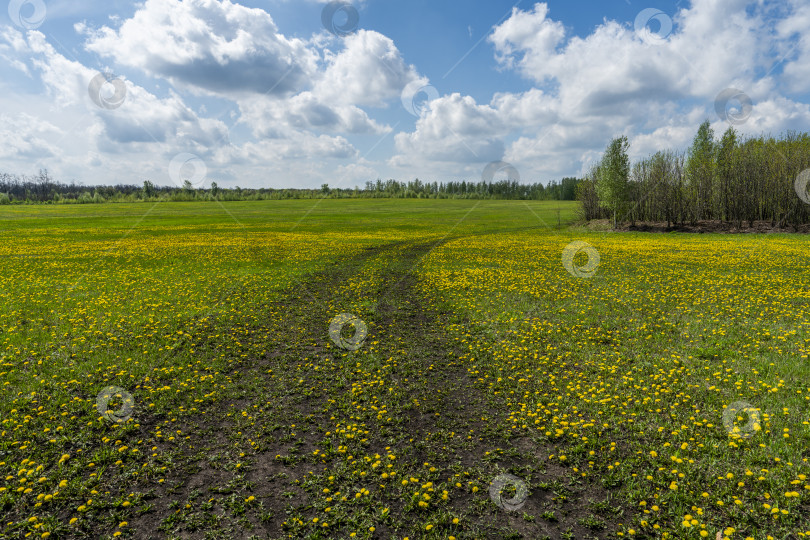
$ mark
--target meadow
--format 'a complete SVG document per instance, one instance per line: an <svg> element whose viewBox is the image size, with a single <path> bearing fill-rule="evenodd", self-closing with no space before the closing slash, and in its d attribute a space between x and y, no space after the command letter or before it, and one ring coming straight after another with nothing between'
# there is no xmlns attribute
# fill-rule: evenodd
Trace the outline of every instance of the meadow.
<svg viewBox="0 0 810 540"><path fill-rule="evenodd" d="M810 537L810 328L805 235L648 234L601 231L576 225L576 203L551 201L326 199L309 200L0 207L0 490L0 536L7 538L764 538Z"/></svg>

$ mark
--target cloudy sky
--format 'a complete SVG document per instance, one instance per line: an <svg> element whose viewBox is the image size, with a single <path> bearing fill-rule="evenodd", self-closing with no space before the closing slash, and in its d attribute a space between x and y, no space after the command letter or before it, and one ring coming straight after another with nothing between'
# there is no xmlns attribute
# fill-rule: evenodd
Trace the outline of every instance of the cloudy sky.
<svg viewBox="0 0 810 540"><path fill-rule="evenodd" d="M806 0L646 0L550 0L546 2L487 0L356 0L352 4L307 0L147 0L138 4L116 0L11 0L0 16L0 173L32 174L45 167L59 180L89 184L142 183L145 178L166 186L188 178L199 184L251 187L353 187L375 179L423 180L480 179L488 162L510 162L526 183L582 174L599 156L612 135L628 135L634 159L664 148L685 148L704 118L720 133L732 124L744 134L776 133L810 126L810 6Z"/></svg>

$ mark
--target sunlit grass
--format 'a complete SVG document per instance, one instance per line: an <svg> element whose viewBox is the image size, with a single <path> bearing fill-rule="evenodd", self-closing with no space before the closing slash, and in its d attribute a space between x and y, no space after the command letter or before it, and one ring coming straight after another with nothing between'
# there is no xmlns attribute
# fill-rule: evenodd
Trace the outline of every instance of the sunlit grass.
<svg viewBox="0 0 810 540"><path fill-rule="evenodd" d="M768 236L573 234L523 232L455 240L431 254L424 269L425 285L473 320L449 328L468 343L468 371L501 406L509 430L557 448L546 457L567 464L573 473L621 490L626 503L639 509L640 518L626 529L638 533L697 538L722 532L729 537L744 537L730 528L756 538L810 533L806 509L810 494L808 455L810 444L810 381L807 271L802 262L810 241L798 236ZM575 240L588 241L602 258L596 274L590 279L574 277L564 269L561 258L565 246ZM748 414L741 412L725 427L722 412L737 401L749 402L761 422L749 422Z"/></svg>
<svg viewBox="0 0 810 540"><path fill-rule="evenodd" d="M257 334L257 329L281 324L285 312L273 303L282 291L298 285L305 275L333 261L352 257L363 248L401 240L438 239L451 235L538 226L530 211L513 212L514 204L492 201L338 201L328 200L248 203L126 204L71 207L5 207L0 210L0 224L5 240L0 246L0 423L0 506L11 518L0 525L8 534L69 535L72 526L93 530L96 522L108 530L127 532L125 523L141 500L139 492L122 496L113 489L146 478L161 483L172 456L189 435L174 424L180 418L200 419L203 409L230 397L234 387L233 367L264 355L274 336ZM117 426L102 418L96 408L96 396L110 385L128 390L137 404L130 421ZM562 205L566 220L573 214L572 204L530 203L533 211L550 219ZM139 437L142 418L162 420L149 428L148 438Z"/></svg>
<svg viewBox="0 0 810 540"><path fill-rule="evenodd" d="M159 486L193 449L184 447L221 403L226 405L228 453L209 458L231 478L211 493L171 501L162 531L184 530L217 517L246 526L245 516L273 519L261 506L273 495L251 490L245 478L269 460L292 471L309 470L284 496L291 504L279 525L287 535L316 538L347 534L367 539L383 528L417 528L412 538L474 538L494 505L487 490L517 440L529 440L544 462L564 466L568 476L548 485L560 502L574 481L601 486L626 512L618 531L625 536L762 538L810 535L806 509L810 495L810 393L807 272L803 263L810 241L799 235L643 235L554 228L556 204L488 201L321 201L169 205L98 205L89 209L36 207L0 209L6 242L0 246L0 502L4 535L131 534L129 527L150 505L145 491L130 486ZM413 268L423 307L447 312L442 338L461 345L464 354L426 363L413 335L380 325L378 303L393 286L390 275L406 276ZM442 419L446 414L444 375L457 368L469 374L472 388L490 404L476 416L481 432L454 425L430 426L422 441L401 428L413 416ZM368 324L369 337L357 351L340 350L329 341L328 322L339 313L352 313ZM136 404L130 421L115 425L96 410L98 393L112 386L128 391ZM308 300L307 276L337 261L363 261L316 302ZM576 240L591 244L601 259L591 278L574 277L563 265L564 248ZM244 371L304 335L290 364L265 369L262 384L245 395ZM287 326L288 307L276 301L294 291L322 330ZM566 517L552 508L522 519L558 523ZM407 260L404 251L414 244L425 245L425 259ZM597 531L606 514L596 512L579 520ZM455 461L460 449L482 454L465 464ZM371 246L388 246L365 259L357 257ZM564 206L563 224L573 219L573 205ZM588 258L579 252L571 261L580 268ZM112 408L126 404L126 396L113 396Z"/></svg>

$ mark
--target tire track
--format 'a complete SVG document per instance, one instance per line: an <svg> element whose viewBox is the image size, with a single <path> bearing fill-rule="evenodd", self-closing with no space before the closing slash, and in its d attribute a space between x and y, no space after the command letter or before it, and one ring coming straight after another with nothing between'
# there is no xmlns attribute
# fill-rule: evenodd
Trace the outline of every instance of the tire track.
<svg viewBox="0 0 810 540"><path fill-rule="evenodd" d="M452 315L422 293L416 271L419 262L442 242L396 242L366 249L356 256L332 263L287 292L273 307L283 318L269 317L265 328L257 328L256 335L273 335L264 357L246 362L233 373L234 391L206 415L205 421L182 429L196 434L188 450L164 483L138 486L148 491L149 510L132 523L136 538L174 537L198 538L226 536L230 538L269 537L341 538L373 521L375 529L369 538L421 537L430 521L437 537L476 538L587 538L592 532L577 521L591 512L589 500L604 501L608 495L604 489L571 481L570 471L542 460L555 450L525 438L510 438L497 404L469 376L460 345L444 331ZM530 491L519 513L508 513L488 500L489 483L499 474L511 471L526 481ZM329 341L328 324L333 315L354 313L368 324L369 334L358 351L341 351ZM311 523L323 519L323 489L350 494L368 488L369 506L333 501L335 521L326 537ZM396 475L384 480L368 461L394 454L390 469ZM422 509L413 494L430 493L435 502ZM460 517L460 525L452 524L449 515ZM447 489L448 501L438 502ZM424 490L427 480L435 486ZM388 516L377 515L385 507Z"/></svg>

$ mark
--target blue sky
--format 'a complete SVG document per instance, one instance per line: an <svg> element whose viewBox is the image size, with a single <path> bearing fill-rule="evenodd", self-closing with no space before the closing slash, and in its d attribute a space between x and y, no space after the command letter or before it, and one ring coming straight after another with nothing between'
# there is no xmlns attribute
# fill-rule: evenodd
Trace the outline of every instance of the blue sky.
<svg viewBox="0 0 810 540"><path fill-rule="evenodd" d="M0 17L0 171L31 175L46 167L57 179L87 184L140 183L147 179L162 185L182 183L277 187L354 186L379 178L436 180L479 179L488 162L510 162L526 183L582 174L597 160L612 135L628 135L635 160L663 148L685 149L701 121L708 118L718 134L731 126L744 134L779 133L787 129L807 130L810 118L810 5L804 0L749 1L745 0L616 1L574 0L540 2L385 0L330 3L314 0L150 0L136 4L114 1L11 0Z"/></svg>

